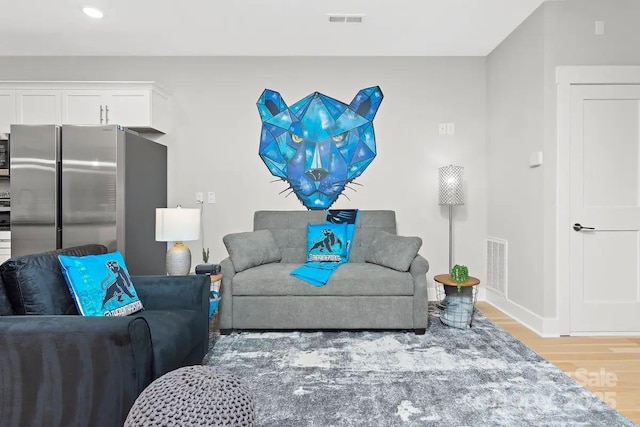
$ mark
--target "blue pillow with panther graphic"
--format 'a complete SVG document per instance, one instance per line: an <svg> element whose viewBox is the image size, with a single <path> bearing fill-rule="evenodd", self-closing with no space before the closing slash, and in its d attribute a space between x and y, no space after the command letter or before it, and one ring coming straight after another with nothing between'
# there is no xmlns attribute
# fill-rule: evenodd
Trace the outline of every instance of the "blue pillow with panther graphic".
<svg viewBox="0 0 640 427"><path fill-rule="evenodd" d="M80 314L86 316L125 316L143 310L142 304L138 297L125 264L124 260L120 252L116 252L99 255L91 255L79 257L62 255L58 256L66 282Z"/></svg>
<svg viewBox="0 0 640 427"><path fill-rule="evenodd" d="M314 225L308 223L307 230L307 262L346 262L347 252L347 223L336 224L328 223Z"/></svg>

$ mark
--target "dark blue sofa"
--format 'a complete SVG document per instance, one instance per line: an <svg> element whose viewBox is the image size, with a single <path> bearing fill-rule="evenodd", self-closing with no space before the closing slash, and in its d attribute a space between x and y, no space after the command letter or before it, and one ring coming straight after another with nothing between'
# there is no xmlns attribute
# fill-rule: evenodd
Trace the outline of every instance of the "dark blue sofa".
<svg viewBox="0 0 640 427"><path fill-rule="evenodd" d="M208 349L209 276L133 276L132 282L146 310L128 317L84 317L78 315L59 267L57 254L83 255L106 253L106 247L99 245L87 245L53 252L12 258L0 266L0 426L121 426L136 398L148 384L165 373L183 366L200 364Z"/></svg>

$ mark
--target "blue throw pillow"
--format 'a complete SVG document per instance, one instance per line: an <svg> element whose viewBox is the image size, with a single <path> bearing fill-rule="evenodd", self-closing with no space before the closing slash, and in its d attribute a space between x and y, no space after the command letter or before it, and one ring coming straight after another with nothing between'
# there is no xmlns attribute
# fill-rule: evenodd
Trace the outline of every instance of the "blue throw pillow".
<svg viewBox="0 0 640 427"><path fill-rule="evenodd" d="M315 225L308 224L307 231L307 262L345 262L347 253L347 223L338 224L326 223Z"/></svg>
<svg viewBox="0 0 640 427"><path fill-rule="evenodd" d="M125 316L143 310L143 306L137 295L121 253L118 251L102 255L92 255L79 257L62 255L57 256L62 266L62 271L72 296L81 315L88 316Z"/></svg>

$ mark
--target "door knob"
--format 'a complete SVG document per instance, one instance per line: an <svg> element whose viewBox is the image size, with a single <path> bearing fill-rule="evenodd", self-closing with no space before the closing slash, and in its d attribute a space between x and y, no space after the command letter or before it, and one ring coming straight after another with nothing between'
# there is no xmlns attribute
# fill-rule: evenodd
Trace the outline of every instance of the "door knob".
<svg viewBox="0 0 640 427"><path fill-rule="evenodd" d="M593 227L585 227L583 226L579 223L575 223L573 226L573 230L576 231L580 231L584 229L585 230L595 230L595 228Z"/></svg>

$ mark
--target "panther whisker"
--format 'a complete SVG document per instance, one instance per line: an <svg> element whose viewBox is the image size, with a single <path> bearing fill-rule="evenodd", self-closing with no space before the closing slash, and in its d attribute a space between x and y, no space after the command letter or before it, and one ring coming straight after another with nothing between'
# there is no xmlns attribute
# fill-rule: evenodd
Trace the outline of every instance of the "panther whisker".
<svg viewBox="0 0 640 427"><path fill-rule="evenodd" d="M285 192L291 189L292 191L293 187L291 185L290 186L286 188L280 192L278 194L280 195Z"/></svg>

